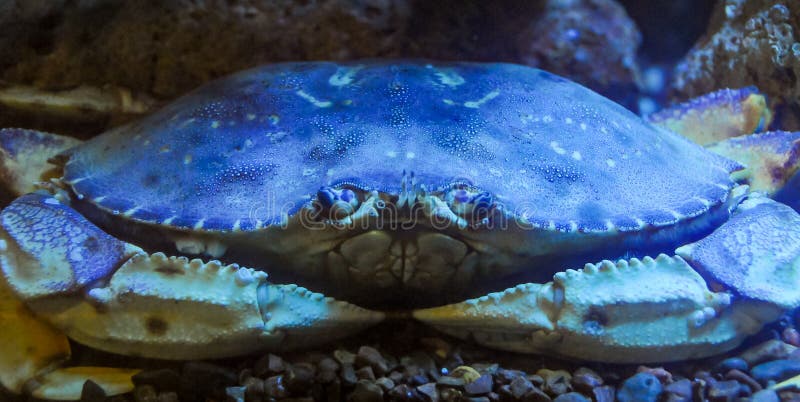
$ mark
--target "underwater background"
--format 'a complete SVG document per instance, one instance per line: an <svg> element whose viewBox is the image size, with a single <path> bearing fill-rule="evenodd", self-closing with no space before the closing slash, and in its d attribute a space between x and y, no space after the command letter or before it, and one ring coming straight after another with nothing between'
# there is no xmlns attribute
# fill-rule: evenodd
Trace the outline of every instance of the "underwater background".
<svg viewBox="0 0 800 402"><path fill-rule="evenodd" d="M85 139L151 111L207 81L246 68L275 61L398 58L513 62L537 67L568 77L643 115L721 88L759 87L777 114L771 128L800 131L800 0L668 0L428 1L424 0L124 1L64 1L0 1L0 127L22 127L73 135ZM134 393L108 398L90 384L84 388L85 401L269 401L273 400L382 401L675 401L800 400L798 389L771 390L768 385L800 375L800 337L797 314L793 311L736 350L715 358L655 366L630 366L575 362L554 358L493 351L451 338L414 322L392 322L318 350L201 362L163 362L105 354L74 345L76 363L149 368L136 377ZM0 391L0 400L25 400ZM4 205L13 197L4 192Z"/></svg>

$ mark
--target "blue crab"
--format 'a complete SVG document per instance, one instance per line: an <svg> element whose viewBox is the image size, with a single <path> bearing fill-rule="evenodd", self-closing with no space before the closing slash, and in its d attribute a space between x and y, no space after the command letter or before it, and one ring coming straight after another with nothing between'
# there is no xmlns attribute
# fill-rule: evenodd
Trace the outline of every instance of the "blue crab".
<svg viewBox="0 0 800 402"><path fill-rule="evenodd" d="M448 333L495 348L610 362L651 362L693 358L722 353L800 303L800 215L765 195L775 194L796 170L800 133L774 132L727 139L716 134L739 135L765 125L770 118L761 96L751 90L720 92L644 120L588 89L547 72L511 64L432 63L414 62L293 63L264 66L213 82L141 120L82 143L56 135L17 129L1 131L3 177L22 195L0 213L0 259L4 331L0 337L0 380L10 390L59 399L78 398L82 381L90 378L111 394L130 390L132 370L59 366L69 356L68 339L114 353L173 359L202 359L309 346L354 333L383 319L385 309L404 311ZM712 152L663 127L686 133L699 132L712 149L739 161Z"/></svg>

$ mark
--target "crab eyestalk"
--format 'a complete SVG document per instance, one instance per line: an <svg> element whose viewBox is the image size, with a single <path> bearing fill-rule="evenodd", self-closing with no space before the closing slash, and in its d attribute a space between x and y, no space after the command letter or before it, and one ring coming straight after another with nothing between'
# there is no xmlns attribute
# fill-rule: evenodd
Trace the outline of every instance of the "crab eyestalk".
<svg viewBox="0 0 800 402"><path fill-rule="evenodd" d="M482 192L461 188L453 188L445 196L445 201L452 212L473 226L487 224L490 215L495 206L494 198L490 192Z"/></svg>

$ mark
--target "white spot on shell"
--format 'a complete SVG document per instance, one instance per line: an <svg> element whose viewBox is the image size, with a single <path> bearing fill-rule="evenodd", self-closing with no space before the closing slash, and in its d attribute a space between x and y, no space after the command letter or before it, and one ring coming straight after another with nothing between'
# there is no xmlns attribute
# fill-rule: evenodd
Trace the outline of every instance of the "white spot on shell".
<svg viewBox="0 0 800 402"><path fill-rule="evenodd" d="M580 129L584 131L588 130L587 129L587 125L584 123L580 123Z"/></svg>
<svg viewBox="0 0 800 402"><path fill-rule="evenodd" d="M314 168L305 168L303 171L303 176L306 177L315 175L317 170Z"/></svg>
<svg viewBox="0 0 800 402"><path fill-rule="evenodd" d="M606 164L610 167L612 168L616 166L616 162L612 159L608 158L610 159L606 159Z"/></svg>
<svg viewBox="0 0 800 402"><path fill-rule="evenodd" d="M392 150L393 151L388 151L386 152L386 156L390 158L395 158L397 156L397 152Z"/></svg>
<svg viewBox="0 0 800 402"><path fill-rule="evenodd" d="M416 155L415 154L414 152L407 152L405 156L406 156L406 159L414 159Z"/></svg>
<svg viewBox="0 0 800 402"><path fill-rule="evenodd" d="M566 120L564 120L566 124L571 124L573 123L573 119L568 117L566 118L564 119Z"/></svg>
<svg viewBox="0 0 800 402"><path fill-rule="evenodd" d="M295 93L302 98L308 101L312 104L317 107L323 108L331 106L333 102L327 101L322 101L317 99L313 96L307 93L302 90L295 91Z"/></svg>
<svg viewBox="0 0 800 402"><path fill-rule="evenodd" d="M566 150L564 148L560 147L559 143L556 141L551 141L550 143L550 147L557 153L561 155L565 154L566 152Z"/></svg>
<svg viewBox="0 0 800 402"><path fill-rule="evenodd" d="M500 90L494 90L483 96L480 100L474 101L470 101L464 102L464 106L470 108L478 108L483 104L496 97L500 94Z"/></svg>
<svg viewBox="0 0 800 402"><path fill-rule="evenodd" d="M60 202L54 198L50 197L43 199L43 203L50 205L60 205Z"/></svg>
<svg viewBox="0 0 800 402"><path fill-rule="evenodd" d="M582 156L580 152L576 151L573 151L571 157L572 155L572 158L579 161L582 160Z"/></svg>
<svg viewBox="0 0 800 402"><path fill-rule="evenodd" d="M254 120L256 117L256 115L251 113L249 113L246 115L246 119L249 120Z"/></svg>
<svg viewBox="0 0 800 402"><path fill-rule="evenodd" d="M217 129L220 125L219 121L215 121L217 120L213 121L212 122L210 126L210 127L214 129Z"/></svg>

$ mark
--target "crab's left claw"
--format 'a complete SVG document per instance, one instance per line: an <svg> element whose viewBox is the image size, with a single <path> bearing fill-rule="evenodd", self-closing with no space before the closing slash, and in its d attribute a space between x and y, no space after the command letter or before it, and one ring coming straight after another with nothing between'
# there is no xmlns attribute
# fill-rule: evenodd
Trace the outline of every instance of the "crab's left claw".
<svg viewBox="0 0 800 402"><path fill-rule="evenodd" d="M800 306L800 215L784 205L760 197L742 202L729 220L708 237L676 251L682 256L660 255L656 258L631 259L587 265L581 270L569 270L555 275L553 283L521 285L504 291L453 305L416 311L415 317L455 336L474 338L476 342L492 347L520 352L558 354L585 360L625 363L661 362L697 358L724 352L738 345L747 336L756 332L765 324L778 318L783 311ZM698 271L711 278L706 281Z"/></svg>

